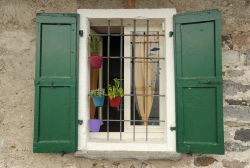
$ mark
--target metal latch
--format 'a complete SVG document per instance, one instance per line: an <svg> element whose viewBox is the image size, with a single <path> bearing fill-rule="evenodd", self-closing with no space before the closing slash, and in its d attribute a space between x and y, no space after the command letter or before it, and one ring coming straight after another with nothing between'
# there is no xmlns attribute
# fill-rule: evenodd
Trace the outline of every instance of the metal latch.
<svg viewBox="0 0 250 168"><path fill-rule="evenodd" d="M83 37L83 30L79 30L79 33L80 37Z"/></svg>
<svg viewBox="0 0 250 168"><path fill-rule="evenodd" d="M169 37L172 37L174 34L174 32L172 31L169 32Z"/></svg>
<svg viewBox="0 0 250 168"><path fill-rule="evenodd" d="M202 80L198 82L201 84L212 84L210 85L222 84L222 82L221 81L209 80Z"/></svg>
<svg viewBox="0 0 250 168"><path fill-rule="evenodd" d="M78 120L78 124L81 125L83 124L83 120Z"/></svg>
<svg viewBox="0 0 250 168"><path fill-rule="evenodd" d="M175 131L176 129L176 127L170 127L170 129L171 131Z"/></svg>

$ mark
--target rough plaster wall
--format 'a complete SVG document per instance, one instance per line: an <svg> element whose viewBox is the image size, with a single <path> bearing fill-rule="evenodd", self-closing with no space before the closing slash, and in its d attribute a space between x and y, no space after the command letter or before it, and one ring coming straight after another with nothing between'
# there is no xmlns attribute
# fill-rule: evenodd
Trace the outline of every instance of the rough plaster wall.
<svg viewBox="0 0 250 168"><path fill-rule="evenodd" d="M224 108L225 144L226 154L223 156L209 155L184 155L182 159L178 162L168 161L138 161L134 160L120 161L109 161L91 160L80 158L76 158L71 154L67 154L63 156L59 154L32 154L33 122L34 113L33 108L34 91L33 82L34 78L35 36L35 13L40 11L51 12L76 12L76 8L127 8L126 3L122 0L62 0L58 1L54 0L0 0L0 110L0 168L10 168L14 167L21 168L40 168L58 168L63 167L72 168L95 167L127 167L134 168L141 167L145 168L166 167L194 167L199 166L239 168L250 167L250 57L250 0L185 0L137 0L136 8L162 8L175 7L178 12L194 11L215 8L219 9L223 15L223 67L224 89Z"/></svg>

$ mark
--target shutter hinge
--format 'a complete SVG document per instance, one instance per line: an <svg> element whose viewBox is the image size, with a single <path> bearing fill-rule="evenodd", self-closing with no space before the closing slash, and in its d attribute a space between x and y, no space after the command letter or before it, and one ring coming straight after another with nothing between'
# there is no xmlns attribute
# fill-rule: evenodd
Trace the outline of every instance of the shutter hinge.
<svg viewBox="0 0 250 168"><path fill-rule="evenodd" d="M78 120L78 124L81 125L83 124L83 120Z"/></svg>
<svg viewBox="0 0 250 168"><path fill-rule="evenodd" d="M174 32L172 31L169 32L169 37L172 37L174 34Z"/></svg>
<svg viewBox="0 0 250 168"><path fill-rule="evenodd" d="M171 131L175 131L176 129L176 127L170 127L170 129Z"/></svg>
<svg viewBox="0 0 250 168"><path fill-rule="evenodd" d="M38 80L34 80L34 84L35 86L40 84L40 81Z"/></svg>
<svg viewBox="0 0 250 168"><path fill-rule="evenodd" d="M83 30L79 30L79 33L80 37L83 37Z"/></svg>

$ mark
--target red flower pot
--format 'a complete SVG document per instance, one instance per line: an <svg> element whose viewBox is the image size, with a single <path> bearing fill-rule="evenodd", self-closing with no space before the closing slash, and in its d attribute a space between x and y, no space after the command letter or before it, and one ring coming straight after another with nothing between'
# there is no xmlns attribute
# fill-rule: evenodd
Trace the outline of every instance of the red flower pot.
<svg viewBox="0 0 250 168"><path fill-rule="evenodd" d="M89 57L89 61L91 66L93 69L97 69L101 67L102 65L103 60L102 56L93 55Z"/></svg>
<svg viewBox="0 0 250 168"><path fill-rule="evenodd" d="M114 108L119 106L121 101L121 97L119 96L114 97L116 98L110 99L109 97L109 102L111 107L115 107Z"/></svg>

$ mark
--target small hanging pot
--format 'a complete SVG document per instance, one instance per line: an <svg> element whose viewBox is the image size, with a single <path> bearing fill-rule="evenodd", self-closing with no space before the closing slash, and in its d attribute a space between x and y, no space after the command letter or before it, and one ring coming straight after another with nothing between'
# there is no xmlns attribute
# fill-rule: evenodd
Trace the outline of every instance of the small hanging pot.
<svg viewBox="0 0 250 168"><path fill-rule="evenodd" d="M93 102L96 108L97 107L102 107L104 103L105 97L103 96L94 96L93 98Z"/></svg>
<svg viewBox="0 0 250 168"><path fill-rule="evenodd" d="M111 98L113 99L109 98L109 102L111 107L115 108L119 106L121 102L121 97L119 96L115 96L117 97Z"/></svg>
<svg viewBox="0 0 250 168"><path fill-rule="evenodd" d="M97 69L101 67L102 65L103 60L102 56L94 55L93 55L89 57L89 62L91 66L93 69Z"/></svg>
<svg viewBox="0 0 250 168"><path fill-rule="evenodd" d="M89 122L89 128L91 132L99 132L100 130L101 125L103 125L103 124L102 120L96 119L90 119Z"/></svg>

